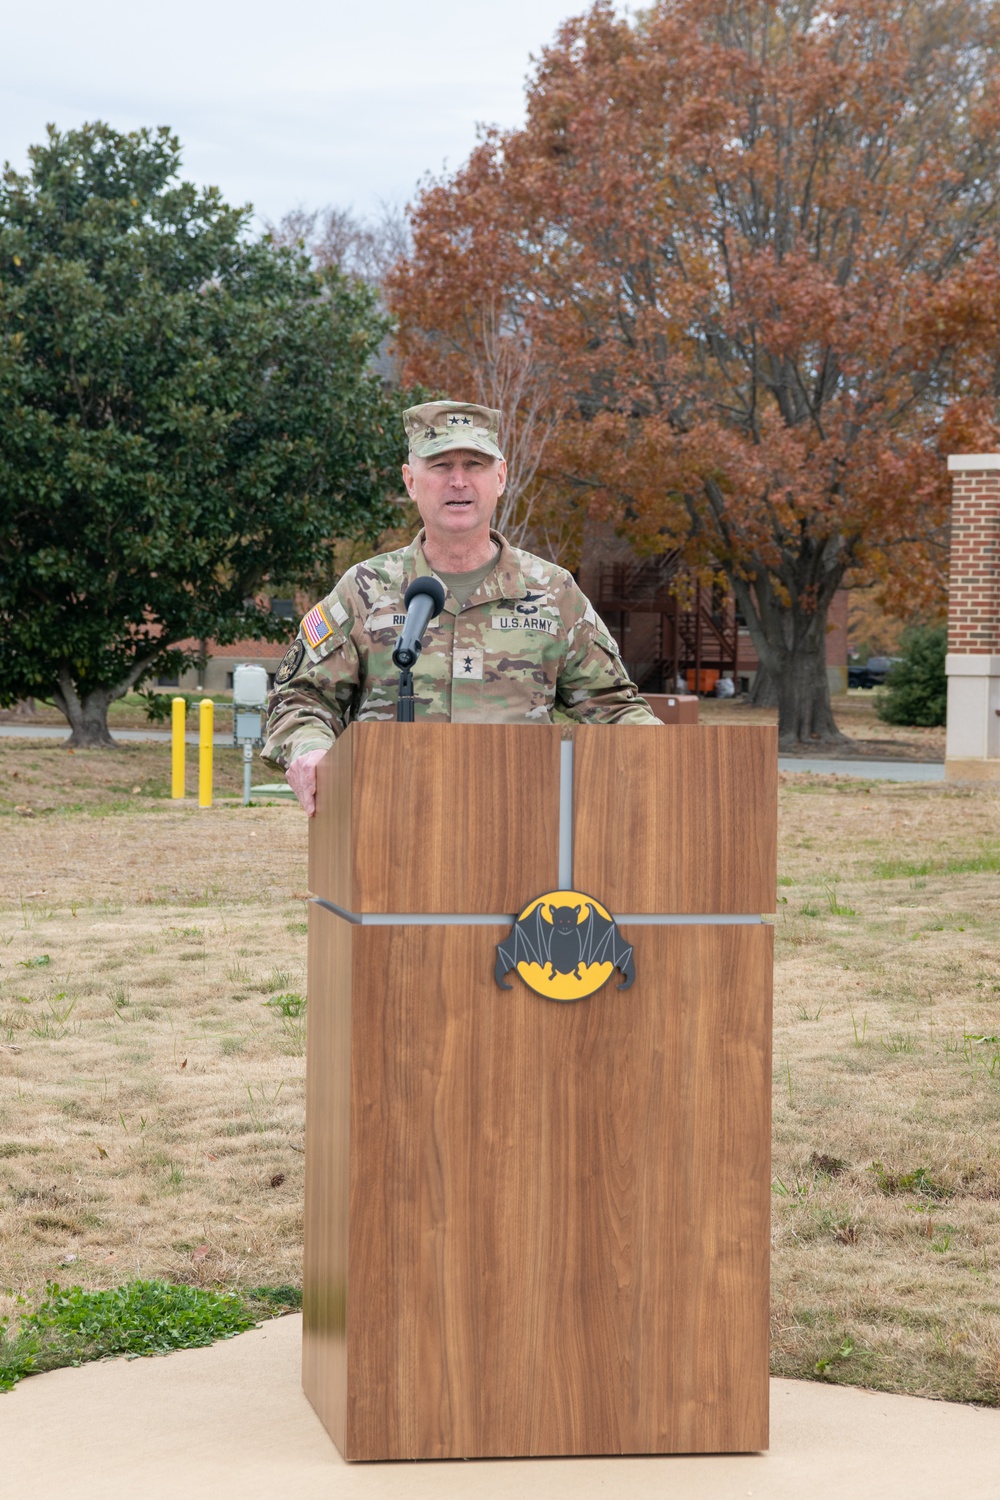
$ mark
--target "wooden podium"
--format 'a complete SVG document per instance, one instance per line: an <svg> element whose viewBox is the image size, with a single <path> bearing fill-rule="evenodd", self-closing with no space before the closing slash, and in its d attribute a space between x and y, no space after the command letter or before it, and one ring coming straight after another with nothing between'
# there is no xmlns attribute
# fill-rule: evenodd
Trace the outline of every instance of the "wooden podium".
<svg viewBox="0 0 1000 1500"><path fill-rule="evenodd" d="M530 726L354 723L321 764L317 815L311 826L303 1382L307 1395L347 1460L752 1451L767 1447L772 928L759 917L775 908L777 732L760 727ZM607 906L634 952L635 984L622 991L619 973L588 999L561 1003L539 997L512 971L503 990L494 979L496 948L533 897L571 888Z"/></svg>

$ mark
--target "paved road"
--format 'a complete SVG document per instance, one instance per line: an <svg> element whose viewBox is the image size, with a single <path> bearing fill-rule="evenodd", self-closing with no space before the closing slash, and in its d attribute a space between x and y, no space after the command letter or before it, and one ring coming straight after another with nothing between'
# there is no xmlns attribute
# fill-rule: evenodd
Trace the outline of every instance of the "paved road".
<svg viewBox="0 0 1000 1500"><path fill-rule="evenodd" d="M301 1317L291 1316L210 1348L136 1360L113 1360L28 1378L0 1400L1 1493L26 1500L364 1500L596 1500L741 1500L845 1500L997 1500L997 1456L1000 1452L1000 1411L783 1379L771 1380L771 1448L767 1454L345 1464L300 1389Z"/></svg>
<svg viewBox="0 0 1000 1500"><path fill-rule="evenodd" d="M68 737L68 731L65 727L47 725L32 727L7 723L0 725L0 737L9 737L65 741ZM124 742L145 741L169 742L172 734L169 730L138 729L112 729L113 739ZM212 738L215 745L232 745L232 733L216 733ZM198 744L198 731L186 731L186 743Z"/></svg>

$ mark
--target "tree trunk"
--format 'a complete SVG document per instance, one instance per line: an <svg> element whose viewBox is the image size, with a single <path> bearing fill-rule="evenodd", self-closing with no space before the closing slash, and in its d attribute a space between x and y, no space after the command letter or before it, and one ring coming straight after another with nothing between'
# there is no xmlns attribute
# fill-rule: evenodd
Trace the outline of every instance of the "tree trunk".
<svg viewBox="0 0 1000 1500"><path fill-rule="evenodd" d="M751 688L749 696L751 704L756 707L776 707L778 703L777 691L773 679L764 664L760 663Z"/></svg>
<svg viewBox="0 0 1000 1500"><path fill-rule="evenodd" d="M53 695L56 705L69 721L71 733L66 745L71 748L119 748L108 730L107 715L109 704L117 694L105 689L87 694L81 697L74 692L71 699L65 699L63 694L57 690Z"/></svg>
<svg viewBox="0 0 1000 1500"><path fill-rule="evenodd" d="M826 665L827 618L830 601L842 577L842 568L836 577L830 576L809 609L787 605L778 599L765 575L759 575L752 583L743 578L730 580L751 634L765 678L758 698L755 687L753 701L764 706L770 693L778 708L779 747L786 752L841 744L845 738L838 728L832 714Z"/></svg>
<svg viewBox="0 0 1000 1500"><path fill-rule="evenodd" d="M122 680L113 686L96 688L80 693L68 665L62 665L57 674L57 683L52 690L52 701L69 722L71 733L66 745L70 748L118 748L108 729L107 714L110 704L123 696L153 670L162 653L154 652L147 656L135 658Z"/></svg>
<svg viewBox="0 0 1000 1500"><path fill-rule="evenodd" d="M123 696L148 669L148 662L139 661L133 665L124 681L112 687L104 687L80 694L68 667L60 667L57 684L52 691L53 702L69 722L71 733L66 743L67 748L118 748L108 729L107 714L110 703Z"/></svg>
<svg viewBox="0 0 1000 1500"><path fill-rule="evenodd" d="M787 653L783 669L775 678L779 717L779 746L786 750L798 749L805 745L813 746L841 742L844 738L834 720L830 700L824 639L818 649L814 642L800 644L797 650Z"/></svg>

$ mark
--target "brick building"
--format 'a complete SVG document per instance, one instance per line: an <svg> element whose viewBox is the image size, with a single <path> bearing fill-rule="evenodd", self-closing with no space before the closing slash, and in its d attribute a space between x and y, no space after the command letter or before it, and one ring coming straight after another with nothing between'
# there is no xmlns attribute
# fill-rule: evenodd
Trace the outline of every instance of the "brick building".
<svg viewBox="0 0 1000 1500"><path fill-rule="evenodd" d="M288 599L273 599L271 603L271 614L288 621L288 642L268 642L257 640L243 640L223 647L211 640L204 643L206 661L203 671L197 666L189 667L177 677L160 677L157 684L160 688L175 686L186 692L193 692L199 688L210 694L232 691L234 666L244 663L261 664L272 678L294 634L294 627L299 611L294 600ZM198 641L189 640L181 643L184 649L198 651Z"/></svg>
<svg viewBox="0 0 1000 1500"><path fill-rule="evenodd" d="M947 462L952 481L947 670L948 684L946 775L951 779L1000 779L1000 453L951 456Z"/></svg>

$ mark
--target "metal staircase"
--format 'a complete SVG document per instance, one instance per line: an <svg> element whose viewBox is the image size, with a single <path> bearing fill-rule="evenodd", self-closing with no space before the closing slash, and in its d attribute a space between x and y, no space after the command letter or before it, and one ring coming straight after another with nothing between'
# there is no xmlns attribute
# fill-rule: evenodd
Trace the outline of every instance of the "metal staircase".
<svg viewBox="0 0 1000 1500"><path fill-rule="evenodd" d="M732 599L719 588L702 586L683 565L677 550L652 559L600 563L594 605L618 638L626 665L641 691L673 691L679 679L694 671L694 683L703 691L712 674L732 673L734 681L739 682L739 623ZM643 648L637 650L632 643L638 634L643 638ZM647 617L644 630L639 627L640 617Z"/></svg>

